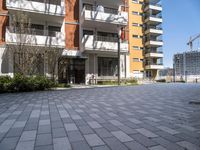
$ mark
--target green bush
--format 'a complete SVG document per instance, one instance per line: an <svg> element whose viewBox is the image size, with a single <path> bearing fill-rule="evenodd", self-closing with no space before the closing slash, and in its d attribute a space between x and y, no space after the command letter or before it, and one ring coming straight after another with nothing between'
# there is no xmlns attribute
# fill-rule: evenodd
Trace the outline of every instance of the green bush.
<svg viewBox="0 0 200 150"><path fill-rule="evenodd" d="M2 93L6 91L7 89L7 85L11 82L11 78L8 76L0 76L0 93Z"/></svg>
<svg viewBox="0 0 200 150"><path fill-rule="evenodd" d="M158 82L166 83L166 79L160 79L158 80L155 81Z"/></svg>
<svg viewBox="0 0 200 150"><path fill-rule="evenodd" d="M13 78L7 77L9 76L4 77L0 77L0 93L9 92L25 92L32 91L45 90L53 87L57 85L54 82L43 76L34 76L28 77L18 74L16 74Z"/></svg>

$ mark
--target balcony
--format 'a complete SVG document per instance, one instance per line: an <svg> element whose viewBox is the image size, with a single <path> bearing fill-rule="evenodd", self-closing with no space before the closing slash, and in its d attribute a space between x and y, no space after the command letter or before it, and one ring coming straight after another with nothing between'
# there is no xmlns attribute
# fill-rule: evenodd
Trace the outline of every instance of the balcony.
<svg viewBox="0 0 200 150"><path fill-rule="evenodd" d="M84 7L82 14L82 20L81 22L83 23L87 21L92 21L93 24L94 22L101 23L106 23L125 26L128 24L128 14L129 13L125 12L109 13L96 10L93 8L92 10L88 10L85 8Z"/></svg>
<svg viewBox="0 0 200 150"><path fill-rule="evenodd" d="M164 67L162 63L158 64L160 63L151 63L153 64L149 64L145 65L145 69L150 70L157 70L164 69Z"/></svg>
<svg viewBox="0 0 200 150"><path fill-rule="evenodd" d="M145 23L147 23L148 21L148 23L156 25L162 23L163 22L162 17L162 15L158 14L160 15L147 15L145 18Z"/></svg>
<svg viewBox="0 0 200 150"><path fill-rule="evenodd" d="M55 0L49 0L49 2L45 2L41 0L6 0L6 5L7 9L16 10L31 12L36 13L52 15L61 16L65 17L65 2L62 0L59 2L61 3L55 3Z"/></svg>
<svg viewBox="0 0 200 150"><path fill-rule="evenodd" d="M25 45L40 46L51 46L64 48L65 46L65 37L63 33L59 32L50 31L33 29L24 29L20 31L18 28L14 28L8 27L6 29L6 43L9 44L17 44L21 43Z"/></svg>
<svg viewBox="0 0 200 150"><path fill-rule="evenodd" d="M163 33L163 31L161 27L156 27L152 26L145 29L145 34L149 34L162 35Z"/></svg>
<svg viewBox="0 0 200 150"><path fill-rule="evenodd" d="M162 36L148 36L147 38L146 36L145 42L146 40L145 45L145 46L150 47L162 47L163 45L163 43Z"/></svg>
<svg viewBox="0 0 200 150"><path fill-rule="evenodd" d="M152 49L145 51L145 57L150 58L163 58L164 57L163 52L155 49Z"/></svg>
<svg viewBox="0 0 200 150"><path fill-rule="evenodd" d="M146 4L146 7L144 9L145 12L151 10L158 13L162 11L162 5L154 3L150 3Z"/></svg>
<svg viewBox="0 0 200 150"><path fill-rule="evenodd" d="M106 37L102 36L96 36L96 39L94 35L85 35L82 39L82 44L83 48L85 51L102 52L116 52L118 51L118 47L117 38ZM128 42L121 42L120 47L121 54L122 53L128 53Z"/></svg>

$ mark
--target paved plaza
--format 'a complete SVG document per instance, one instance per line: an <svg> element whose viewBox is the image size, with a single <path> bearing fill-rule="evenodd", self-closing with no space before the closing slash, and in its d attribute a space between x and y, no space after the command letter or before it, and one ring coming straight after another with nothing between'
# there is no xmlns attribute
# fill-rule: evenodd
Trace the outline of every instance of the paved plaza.
<svg viewBox="0 0 200 150"><path fill-rule="evenodd" d="M0 150L91 150L200 150L200 105L196 104L189 104L190 100L196 102L200 101L200 85L196 84L157 84L153 85L144 85L131 87L114 87L106 88L78 89L59 91L50 91L30 93L4 94L0 94Z"/></svg>

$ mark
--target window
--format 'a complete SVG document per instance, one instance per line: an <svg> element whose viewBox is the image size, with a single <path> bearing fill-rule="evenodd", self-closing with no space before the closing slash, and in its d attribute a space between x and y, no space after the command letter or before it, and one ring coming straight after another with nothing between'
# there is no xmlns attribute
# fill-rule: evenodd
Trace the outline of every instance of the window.
<svg viewBox="0 0 200 150"><path fill-rule="evenodd" d="M86 35L93 35L93 31L91 30L83 30L83 36Z"/></svg>
<svg viewBox="0 0 200 150"><path fill-rule="evenodd" d="M142 38L142 36L138 35L132 35L133 38Z"/></svg>
<svg viewBox="0 0 200 150"><path fill-rule="evenodd" d="M141 60L138 58L133 58L133 62L139 62Z"/></svg>
<svg viewBox="0 0 200 150"><path fill-rule="evenodd" d="M138 23L132 23L132 26L139 27L143 27L143 25Z"/></svg>
<svg viewBox="0 0 200 150"><path fill-rule="evenodd" d="M117 58L102 57L98 57L98 76L117 76L118 60Z"/></svg>
<svg viewBox="0 0 200 150"><path fill-rule="evenodd" d="M132 11L132 14L135 15L142 15L142 13L138 12Z"/></svg>
<svg viewBox="0 0 200 150"><path fill-rule="evenodd" d="M137 23L132 23L132 26L137 26L138 28L139 24Z"/></svg>
<svg viewBox="0 0 200 150"><path fill-rule="evenodd" d="M143 47L136 46L132 46L133 50L143 50Z"/></svg>
<svg viewBox="0 0 200 150"><path fill-rule="evenodd" d="M139 0L132 0L133 3L139 3Z"/></svg>
<svg viewBox="0 0 200 150"><path fill-rule="evenodd" d="M103 41L116 42L118 41L118 37L117 39L118 36L117 33L113 33L103 32L97 32L97 40L99 41Z"/></svg>
<svg viewBox="0 0 200 150"><path fill-rule="evenodd" d="M56 26L48 26L48 36L56 36L56 32L60 32L61 30L61 28Z"/></svg>

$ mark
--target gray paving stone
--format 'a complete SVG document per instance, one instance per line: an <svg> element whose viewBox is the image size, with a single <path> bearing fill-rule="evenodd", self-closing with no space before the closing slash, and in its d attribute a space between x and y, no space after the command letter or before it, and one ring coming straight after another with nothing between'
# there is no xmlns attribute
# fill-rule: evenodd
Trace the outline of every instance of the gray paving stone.
<svg viewBox="0 0 200 150"><path fill-rule="evenodd" d="M65 129L63 128L53 128L52 132L53 130L53 138L64 137L66 137L67 136L65 132Z"/></svg>
<svg viewBox="0 0 200 150"><path fill-rule="evenodd" d="M18 128L25 127L26 121L16 121L12 127L13 128Z"/></svg>
<svg viewBox="0 0 200 150"><path fill-rule="evenodd" d="M91 150L91 149L88 144L84 141L80 141L78 142L74 142L70 143L72 144L72 149L75 150Z"/></svg>
<svg viewBox="0 0 200 150"><path fill-rule="evenodd" d="M168 127L163 126L159 126L156 128L159 128L161 130L173 135L176 134L180 133L179 132Z"/></svg>
<svg viewBox="0 0 200 150"><path fill-rule="evenodd" d="M92 147L96 146L105 145L105 143L95 134L87 134L89 135L84 135L85 138L88 144Z"/></svg>
<svg viewBox="0 0 200 150"><path fill-rule="evenodd" d="M95 132L88 126L83 126L79 127L79 128L82 134L93 134Z"/></svg>
<svg viewBox="0 0 200 150"><path fill-rule="evenodd" d="M51 126L49 125L42 125L38 127L38 134L51 133Z"/></svg>
<svg viewBox="0 0 200 150"><path fill-rule="evenodd" d="M108 137L112 137L113 135L104 128L97 128L99 129L95 129L95 131L99 137L104 138Z"/></svg>
<svg viewBox="0 0 200 150"><path fill-rule="evenodd" d="M21 136L20 139L20 141L34 141L36 137L36 133L38 132L35 131L24 131Z"/></svg>
<svg viewBox="0 0 200 150"><path fill-rule="evenodd" d="M40 120L39 122L39 126L46 125L50 125L50 120Z"/></svg>
<svg viewBox="0 0 200 150"><path fill-rule="evenodd" d="M159 145L151 139L150 139L145 136L141 134L133 134L131 135L130 135L134 140L143 145L146 147L151 147L157 145Z"/></svg>
<svg viewBox="0 0 200 150"><path fill-rule="evenodd" d="M146 129L142 128L138 129L135 130L137 131L141 134L142 134L147 137L152 138L158 137L159 136L150 131Z"/></svg>
<svg viewBox="0 0 200 150"><path fill-rule="evenodd" d="M52 145L46 145L44 146L36 146L34 150L54 150Z"/></svg>
<svg viewBox="0 0 200 150"><path fill-rule="evenodd" d="M76 124L70 123L71 124L66 124L64 125L67 132L68 131L75 131L79 129L77 128Z"/></svg>
<svg viewBox="0 0 200 150"><path fill-rule="evenodd" d="M141 145L141 144L134 141L130 141L132 142L128 142L124 144L131 150L148 150L145 146Z"/></svg>
<svg viewBox="0 0 200 150"><path fill-rule="evenodd" d="M22 141L24 142L19 142L17 145L16 150L34 150L34 141Z"/></svg>
<svg viewBox="0 0 200 150"><path fill-rule="evenodd" d="M121 131L113 131L115 132L111 132L116 138L122 142L128 142L133 141L133 139L125 133Z"/></svg>
<svg viewBox="0 0 200 150"><path fill-rule="evenodd" d="M200 150L200 147L189 142L185 141L180 141L182 142L177 142L177 144L184 148L188 150Z"/></svg>
<svg viewBox="0 0 200 150"><path fill-rule="evenodd" d="M62 122L60 121L54 121L51 123L53 129L54 128L63 128L64 126Z"/></svg>
<svg viewBox="0 0 200 150"><path fill-rule="evenodd" d="M38 134L36 140L36 146L50 145L52 144L52 135L50 134Z"/></svg>
<svg viewBox="0 0 200 150"><path fill-rule="evenodd" d="M164 139L160 137L154 139L153 140L167 149L172 150L183 150L185 149L181 147L174 143L170 142L169 141Z"/></svg>
<svg viewBox="0 0 200 150"><path fill-rule="evenodd" d="M62 137L64 138L54 138L53 140L54 150L72 150L71 144L70 143L67 137Z"/></svg>
<svg viewBox="0 0 200 150"><path fill-rule="evenodd" d="M80 132L78 131L71 131L69 132L68 133L68 137L70 142L73 142L84 141L84 139Z"/></svg>
<svg viewBox="0 0 200 150"><path fill-rule="evenodd" d="M110 138L104 138L105 143L109 146L108 147L112 149L113 150L127 150L129 149L116 138L114 137Z"/></svg>
<svg viewBox="0 0 200 150"><path fill-rule="evenodd" d="M99 147L95 147L91 150L110 150L110 148L106 146L97 146Z"/></svg>
<svg viewBox="0 0 200 150"><path fill-rule="evenodd" d="M10 150L15 148L18 142L19 138L17 137L14 137L10 138L4 138L0 144L0 149L3 150Z"/></svg>
<svg viewBox="0 0 200 150"><path fill-rule="evenodd" d="M149 150L167 150L167 149L159 145L158 146L150 147Z"/></svg>
<svg viewBox="0 0 200 150"><path fill-rule="evenodd" d="M110 120L110 124L111 123L115 126L123 126L123 124L117 120Z"/></svg>
<svg viewBox="0 0 200 150"><path fill-rule="evenodd" d="M103 127L98 123L99 122L93 121L91 122L87 122L90 127L94 129Z"/></svg>
<svg viewBox="0 0 200 150"><path fill-rule="evenodd" d="M17 137L21 136L22 132L23 132L23 128L11 128L8 132L6 136L7 137Z"/></svg>

